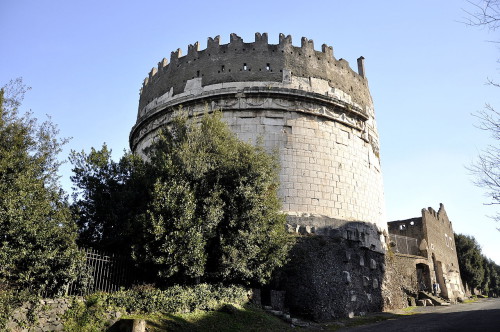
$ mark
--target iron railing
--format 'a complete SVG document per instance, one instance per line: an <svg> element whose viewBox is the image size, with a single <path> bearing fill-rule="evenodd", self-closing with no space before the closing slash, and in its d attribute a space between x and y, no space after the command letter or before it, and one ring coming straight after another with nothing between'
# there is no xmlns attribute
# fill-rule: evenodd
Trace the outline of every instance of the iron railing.
<svg viewBox="0 0 500 332"><path fill-rule="evenodd" d="M134 280L134 268L132 262L127 257L109 253L91 248L83 248L86 255L86 268L80 271L80 276L68 286L68 295L83 295L99 291L108 292L114 292L130 286Z"/></svg>

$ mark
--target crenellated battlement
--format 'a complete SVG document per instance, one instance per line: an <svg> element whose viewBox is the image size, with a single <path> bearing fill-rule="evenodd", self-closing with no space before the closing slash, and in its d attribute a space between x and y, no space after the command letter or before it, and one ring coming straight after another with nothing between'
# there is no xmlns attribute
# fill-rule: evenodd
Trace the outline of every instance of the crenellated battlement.
<svg viewBox="0 0 500 332"><path fill-rule="evenodd" d="M201 77L201 87L216 84L230 82L272 82L287 83L284 76L289 80L296 78L318 79L325 80L331 88L335 88L348 94L352 97L352 102L364 108L372 108L372 104L365 75L363 57L358 58L358 72L353 71L345 59L338 59L334 57L333 47L323 44L320 51L315 50L313 40L301 37L301 46L297 47L292 45L292 36L279 34L279 44L269 44L267 33L255 33L255 42L245 43L243 39L236 34L232 33L228 44L220 44L220 36L207 38L207 47L201 51L199 42L188 45L187 54L183 55L180 48L170 53L170 61L165 58L152 68L148 76L144 80L140 94L139 111L150 102L172 90L172 96L184 92L187 81Z"/></svg>

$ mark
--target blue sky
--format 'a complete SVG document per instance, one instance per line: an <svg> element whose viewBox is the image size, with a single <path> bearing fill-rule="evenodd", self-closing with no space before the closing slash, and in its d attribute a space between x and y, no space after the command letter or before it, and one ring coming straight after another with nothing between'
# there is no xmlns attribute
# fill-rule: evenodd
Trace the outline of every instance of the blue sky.
<svg viewBox="0 0 500 332"><path fill-rule="evenodd" d="M73 137L60 157L66 159L71 149L87 151L106 142L117 158L128 148L128 134L135 121L140 87L151 68L178 47L187 54L187 45L199 41L202 49L206 47L206 38L221 35L222 43L229 43L229 34L235 32L249 42L254 41L254 32L268 32L270 43L277 43L279 32L292 35L294 45L299 45L302 35L314 40L317 51L323 43L333 46L336 58L345 58L356 71L356 58L365 56L365 68L374 102L381 140L381 153L388 221L419 216L422 208L430 206L436 209L443 202L456 232L473 235L482 246L484 254L500 263L500 226L486 217L495 213L494 207L482 205L487 201L483 191L472 184L472 179L465 168L490 141L487 134L474 127L475 118L470 114L481 109L487 101L500 109L499 89L484 84L488 78L500 80L499 69L500 48L487 40L500 40L498 33L461 24L471 6L465 0L431 1L364 0L350 1L180 1L46 1L2 0L0 4L0 31L2 38L0 57L0 86L20 75L31 88L24 102L24 110L31 109L38 118L44 119L47 113L58 126L62 137ZM61 169L63 187L70 191L70 164Z"/></svg>

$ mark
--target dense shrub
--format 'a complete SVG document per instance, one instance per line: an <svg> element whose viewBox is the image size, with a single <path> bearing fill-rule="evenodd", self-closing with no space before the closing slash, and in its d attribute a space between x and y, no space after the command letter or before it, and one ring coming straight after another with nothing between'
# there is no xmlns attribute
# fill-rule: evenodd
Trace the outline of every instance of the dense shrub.
<svg viewBox="0 0 500 332"><path fill-rule="evenodd" d="M146 285L136 287L132 289L111 293L96 293L86 297L84 302L74 300L72 307L64 316L65 331L85 331L91 332L104 330L113 310L125 314L159 314L191 312L197 310L216 310L229 303L238 305L242 305L248 301L247 290L240 286L228 286L204 284L193 286L175 286L162 290Z"/></svg>
<svg viewBox="0 0 500 332"><path fill-rule="evenodd" d="M248 300L247 291L245 288L238 286L231 286L227 287L220 285L201 284L194 286L175 286L162 290L149 286L141 286L128 290L114 293L107 295L107 302L112 305L123 308L129 313L151 313L155 312L168 313L172 313L185 312L197 310L214 310L226 303L243 304Z"/></svg>

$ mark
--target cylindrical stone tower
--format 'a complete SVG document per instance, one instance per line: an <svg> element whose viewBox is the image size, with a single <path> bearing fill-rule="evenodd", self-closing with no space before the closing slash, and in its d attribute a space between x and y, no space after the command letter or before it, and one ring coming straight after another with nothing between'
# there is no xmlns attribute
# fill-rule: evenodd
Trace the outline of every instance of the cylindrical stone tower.
<svg viewBox="0 0 500 332"><path fill-rule="evenodd" d="M149 73L141 90L137 121L130 134L131 151L139 153L150 144L158 129L169 123L174 111L181 106L191 116L202 114L207 110L221 110L225 121L241 139L255 142L259 136L269 150L277 149L281 163L281 185L279 193L283 200L283 210L288 216L289 230L305 233L330 234L336 229L348 229L340 235L347 239L358 239L366 249L383 252L381 235L387 227L384 212L383 186L379 152L379 138L376 126L373 104L365 74L363 56L358 59L358 73L352 70L346 60L333 58L333 48L323 44L321 52L314 50L313 41L302 37L301 47L293 47L291 37L280 34L278 45L269 44L267 34L256 33L254 43L246 43L235 34L231 34L229 44L219 45L220 37L209 38L207 48L199 51L199 44L189 45L187 55L181 56L180 48L171 54L170 63L165 58ZM349 231L349 224L359 225ZM366 223L368 228L358 227Z"/></svg>

